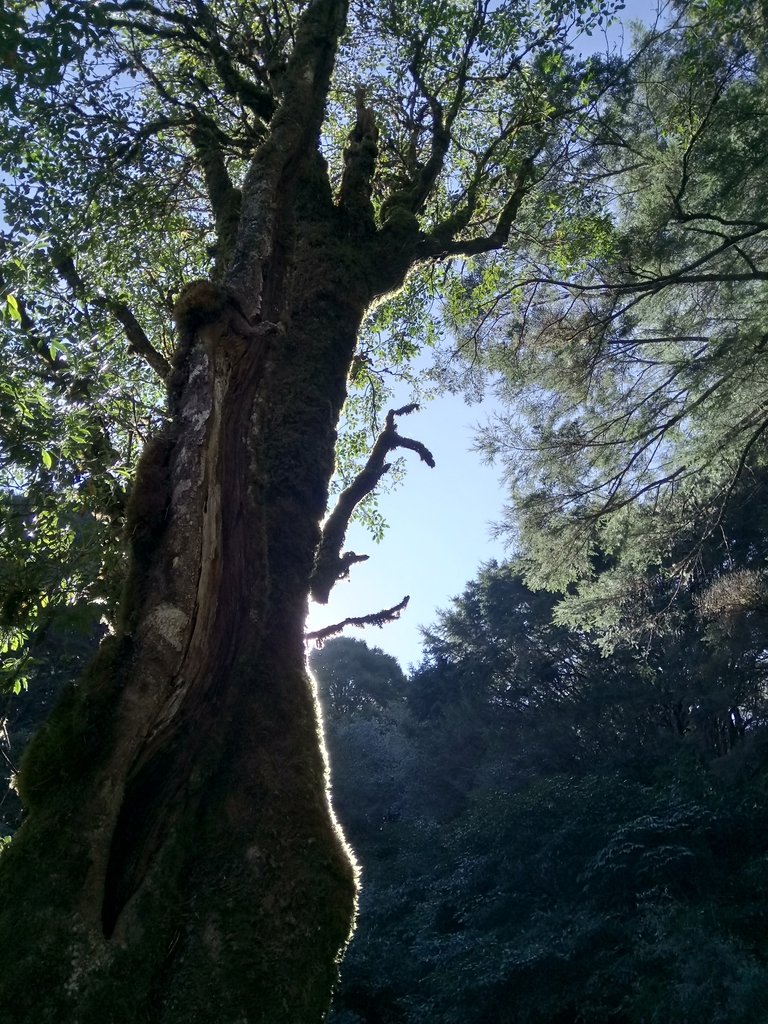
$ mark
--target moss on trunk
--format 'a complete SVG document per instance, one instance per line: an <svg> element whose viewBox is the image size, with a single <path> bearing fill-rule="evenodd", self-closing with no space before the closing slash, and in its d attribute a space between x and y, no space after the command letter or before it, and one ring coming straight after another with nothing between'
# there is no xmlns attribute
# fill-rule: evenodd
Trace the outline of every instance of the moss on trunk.
<svg viewBox="0 0 768 1024"><path fill-rule="evenodd" d="M345 281L341 297L339 259L311 245L303 289L294 296L281 332L240 337L226 310L182 340L172 380L171 421L141 461L129 521L133 556L118 636L106 642L84 680L71 688L25 757L20 779L30 815L0 863L3 889L0 935L0 1002L4 1024L162 1022L166 1024L290 1024L322 1020L354 914L355 870L328 803L327 775L315 696L304 665L303 627L311 573L332 469L336 424L365 298Z"/></svg>

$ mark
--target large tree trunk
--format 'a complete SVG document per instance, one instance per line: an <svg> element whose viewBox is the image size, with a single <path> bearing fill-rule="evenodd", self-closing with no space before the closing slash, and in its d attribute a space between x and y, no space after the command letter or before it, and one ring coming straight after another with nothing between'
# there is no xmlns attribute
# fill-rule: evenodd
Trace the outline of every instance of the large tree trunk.
<svg viewBox="0 0 768 1024"><path fill-rule="evenodd" d="M456 80L442 98L441 73L430 86L424 40L414 36L409 70L421 112L416 119L406 96L391 139L411 139L402 180L397 159L382 176L398 186L373 209L379 127L360 87L355 94L355 115L332 187L320 143L337 51L347 23L349 0L307 0L274 32L265 26L266 65L246 61L255 81L225 51L233 30L216 24L215 5L189 4L204 27L169 4L114 4L117 47L138 8L149 66L157 58L159 76L135 57L166 117L138 129L130 151L155 131L176 129L206 191L217 241L216 282L197 282L177 305L180 344L169 380L169 423L142 456L129 515L131 565L119 625L80 684L73 686L25 757L20 783L30 814L0 862L0 1018L4 1024L309 1024L321 1021L354 914L355 870L331 812L315 696L304 664L303 629L310 590L320 601L357 556L340 549L352 509L386 472L386 452L402 446L433 462L425 447L396 433L393 411L360 476L347 487L321 533L334 457L335 434L360 323L371 301L400 286L416 261L487 253L503 246L532 179L533 157L504 154L513 121L475 157L462 197L451 197L454 173L444 166L453 127L470 95L471 50L481 47L485 8L480 4L457 54ZM165 62L187 68L184 31L195 33L194 61L208 61L227 96L223 129L204 74L200 108L162 81ZM165 375L165 361L119 301L128 335ZM485 182L498 192L506 164L511 174L493 214L482 193ZM420 221L442 178L447 192ZM473 157L466 145L457 168Z"/></svg>
<svg viewBox="0 0 768 1024"><path fill-rule="evenodd" d="M265 277L262 317L281 326L249 334L230 303L181 317L182 338L171 382L169 426L147 449L140 464L130 516L132 562L119 631L104 644L85 680L73 687L29 752L20 779L31 814L2 860L4 914L0 911L0 1015L5 1024L128 1024L147 1021L169 1024L308 1024L322 1019L354 913L354 867L330 808L315 694L305 668L303 630L310 582L333 463L335 432L357 330L371 295L363 261L354 258L345 226L326 189L302 202L299 192L290 261L275 256Z"/></svg>

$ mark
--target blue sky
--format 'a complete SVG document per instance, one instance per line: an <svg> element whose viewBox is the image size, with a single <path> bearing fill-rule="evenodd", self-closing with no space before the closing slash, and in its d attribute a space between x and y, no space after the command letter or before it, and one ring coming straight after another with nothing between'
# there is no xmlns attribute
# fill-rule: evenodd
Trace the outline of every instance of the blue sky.
<svg viewBox="0 0 768 1024"><path fill-rule="evenodd" d="M381 497L379 505L389 527L382 543L376 545L362 527L352 525L344 548L371 555L369 561L352 567L350 579L337 584L326 607L311 607L307 629L312 630L354 616L360 616L396 605L408 593L411 601L399 620L384 627L347 630L347 635L355 636L396 656L404 668L421 660L420 626L430 626L438 609L447 607L486 561L505 558L503 541L491 537L491 525L500 519L505 500L499 468L488 466L471 449L477 424L487 419L493 406L488 402L468 406L460 396L448 395L433 400L400 424L400 432L424 442L436 458L436 469L429 469L412 453L406 453L407 473L403 485ZM656 2L628 0L620 22L605 35L594 35L580 47L585 53L612 45L629 45L631 33L627 27L630 21L650 22L656 13Z"/></svg>

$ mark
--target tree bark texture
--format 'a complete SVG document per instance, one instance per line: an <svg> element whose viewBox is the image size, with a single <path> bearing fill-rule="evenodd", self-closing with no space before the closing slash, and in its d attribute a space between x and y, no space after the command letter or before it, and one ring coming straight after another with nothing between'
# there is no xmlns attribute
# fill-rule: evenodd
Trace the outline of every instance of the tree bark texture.
<svg viewBox="0 0 768 1024"><path fill-rule="evenodd" d="M385 260L375 245L363 259L346 214L334 205L324 169L317 158L305 162L292 210L263 278L262 323L249 332L234 306L223 300L209 316L200 308L180 320L181 340L170 380L170 422L147 447L138 470L129 518L132 561L118 634L105 643L85 679L71 689L29 751L20 777L30 814L1 863L5 913L0 910L0 1003L4 1024L134 1024L300 1024L322 1020L354 915L355 870L328 803L326 770L313 689L305 669L303 631L310 583L333 467L336 427L360 321L380 285L402 282L408 262L394 245Z"/></svg>

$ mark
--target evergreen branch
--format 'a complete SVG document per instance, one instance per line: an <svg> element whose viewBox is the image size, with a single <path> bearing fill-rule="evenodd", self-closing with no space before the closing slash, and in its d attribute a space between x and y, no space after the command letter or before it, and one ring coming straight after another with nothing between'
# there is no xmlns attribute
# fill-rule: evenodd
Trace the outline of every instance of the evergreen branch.
<svg viewBox="0 0 768 1024"><path fill-rule="evenodd" d="M412 413L418 409L418 405L414 403L395 410L390 410L386 417L385 426L375 443L366 464L349 485L342 492L333 511L328 518L323 529L311 584L311 595L316 602L325 604L335 583L348 574L350 566L364 558L350 553L341 554L341 550L353 512L363 499L372 492L391 467L385 460L388 453L398 448L403 448L415 451L426 464L434 468L435 462L431 453L421 442L398 435L395 424L395 417Z"/></svg>
<svg viewBox="0 0 768 1024"><path fill-rule="evenodd" d="M54 244L48 251L50 261L54 269L70 289L76 298L84 298L86 293L86 285L77 270L72 255Z"/></svg>
<svg viewBox="0 0 768 1024"><path fill-rule="evenodd" d="M410 169L412 176L408 186L399 193L396 205L415 215L421 213L444 167L446 157L452 141L452 127L464 103L469 75L471 53L485 20L487 9L485 4L477 3L472 23L465 37L463 51L458 62L454 94L447 108L439 98L437 93L428 87L422 71L427 36L423 35L415 42L413 54L408 69L418 93L426 102L432 121L429 155L423 165L416 164L413 152L413 165Z"/></svg>
<svg viewBox="0 0 768 1024"><path fill-rule="evenodd" d="M716 271L698 274L691 274L681 271L664 274L649 280L640 282L628 282L623 284L608 282L589 284L547 277L529 278L522 279L516 282L519 287L528 287L538 285L548 285L559 287L572 294L591 293L611 293L621 295L644 297L670 287L693 284L728 283L759 281L768 281L768 270L766 271L729 273ZM716 251L708 255L707 260L719 254L723 249L736 243L729 243L729 246L722 246ZM617 316L629 310L629 306L618 311ZM469 254L462 249L452 254Z"/></svg>
<svg viewBox="0 0 768 1024"><path fill-rule="evenodd" d="M158 119L145 127L143 134L148 136L164 128L175 127L185 128L194 149L203 178L215 223L217 242L217 260L226 263L231 256L237 231L240 208L240 191L233 186L224 157L224 146L238 147L238 143L219 127L214 120L193 103L180 99L169 91L150 66L137 56L136 62L153 86L159 97L170 106L187 112L183 117ZM121 156L130 157L139 147L141 131Z"/></svg>
<svg viewBox="0 0 768 1024"><path fill-rule="evenodd" d="M361 628L371 625L381 628L386 624L399 619L401 613L407 605L410 599L408 594L400 603L391 608L367 615L358 617L349 617L340 622L309 633L305 633L304 637L305 641L314 640L319 648L325 640L342 632L345 627L350 626Z"/></svg>
<svg viewBox="0 0 768 1024"><path fill-rule="evenodd" d="M678 218L684 218L683 200L691 178L691 159L694 149L705 134L710 124L714 110L722 97L728 84L728 78L726 77L717 83L706 109L681 158L681 173L679 187L670 197Z"/></svg>
<svg viewBox="0 0 768 1024"><path fill-rule="evenodd" d="M758 427L743 446L737 466L732 476L725 493L720 500L720 509L712 529L717 528L724 519L728 506L735 492L737 486L747 465L748 459L751 451L768 429L768 417L759 423Z"/></svg>
<svg viewBox="0 0 768 1024"><path fill-rule="evenodd" d="M715 283L729 283L768 280L768 271L746 272L711 271L702 273L693 273L701 267L712 262L731 248L739 254L740 244L763 233L765 225L760 222L747 222L754 226L737 235L725 238L722 243L695 259L675 270L639 281L613 282L605 281L589 284L543 276L525 278L516 282L518 287L529 287L539 285L558 287L572 294L593 293L606 293L643 297L648 294L653 294L666 288L681 285Z"/></svg>
<svg viewBox="0 0 768 1024"><path fill-rule="evenodd" d="M206 40L197 32L198 22L180 12L160 7L147 0L117 0L117 2L103 3L103 10L110 14L109 23L118 27L135 28L146 34L156 34L161 37L167 37L168 31L161 28L159 22L177 26L176 36L197 42L201 47L205 47ZM142 21L138 18L123 19L118 16L131 12L138 13L150 18L156 18L158 23L151 21Z"/></svg>
<svg viewBox="0 0 768 1024"><path fill-rule="evenodd" d="M430 154L416 181L411 209L415 214L422 211L444 166L446 157L452 141L452 128L464 102L469 74L471 53L486 17L487 5L477 2L471 24L465 38L463 50L456 74L457 79L453 98L446 110L434 94L427 89L419 70L420 56L418 51L409 69L416 84L428 102L433 118L433 127Z"/></svg>
<svg viewBox="0 0 768 1024"><path fill-rule="evenodd" d="M674 218L677 223L686 224L695 221L709 221L721 225L722 227L741 228L757 228L762 231L768 230L768 222L755 219L741 219L727 218L711 212L701 213L696 213L691 212L678 214Z"/></svg>

